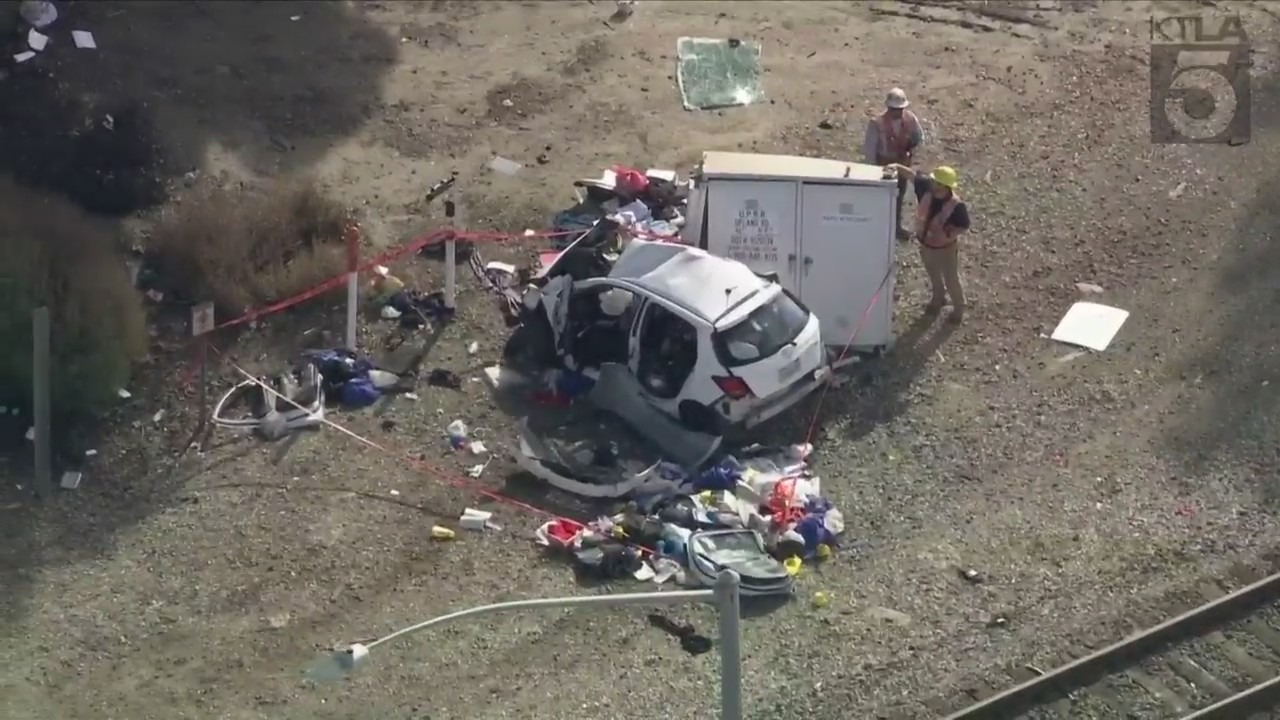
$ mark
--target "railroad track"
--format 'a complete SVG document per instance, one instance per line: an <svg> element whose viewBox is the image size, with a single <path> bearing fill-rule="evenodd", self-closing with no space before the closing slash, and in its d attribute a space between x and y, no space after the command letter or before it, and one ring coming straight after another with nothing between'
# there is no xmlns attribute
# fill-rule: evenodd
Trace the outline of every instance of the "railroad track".
<svg viewBox="0 0 1280 720"><path fill-rule="evenodd" d="M1021 669L1021 684L988 697L947 716L944 720L1064 720L1077 718L1139 720L1261 720L1280 716L1280 572L1225 595L1214 585L1201 590L1207 603L1049 672Z"/></svg>

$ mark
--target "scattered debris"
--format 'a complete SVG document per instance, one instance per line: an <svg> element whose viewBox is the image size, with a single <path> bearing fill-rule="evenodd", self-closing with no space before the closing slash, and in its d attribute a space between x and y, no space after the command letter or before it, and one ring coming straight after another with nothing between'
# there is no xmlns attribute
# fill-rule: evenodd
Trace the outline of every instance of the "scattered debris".
<svg viewBox="0 0 1280 720"><path fill-rule="evenodd" d="M496 525L492 519L493 513L472 508L465 508L460 518L459 523L464 529L482 532L486 530L501 530L500 526Z"/></svg>
<svg viewBox="0 0 1280 720"><path fill-rule="evenodd" d="M1183 194L1187 187L1187 182L1180 182L1174 189L1169 192L1169 199L1177 199Z"/></svg>
<svg viewBox="0 0 1280 720"><path fill-rule="evenodd" d="M468 441L467 435L468 431L467 425L461 420L454 419L446 428L446 436L451 447L455 450L461 450L467 445Z"/></svg>
<svg viewBox="0 0 1280 720"><path fill-rule="evenodd" d="M970 568L968 569L960 569L959 574L962 579L971 584L982 584L985 580L984 576L976 570Z"/></svg>
<svg viewBox="0 0 1280 720"><path fill-rule="evenodd" d="M132 395L127 389L121 388L117 390L118 397L122 399L128 399L132 397Z"/></svg>
<svg viewBox="0 0 1280 720"><path fill-rule="evenodd" d="M64 472L59 485L64 489L69 490L76 490L79 486L82 479L82 473L78 471L69 471Z"/></svg>
<svg viewBox="0 0 1280 720"><path fill-rule="evenodd" d="M503 175L512 176L516 175L524 167L519 163L500 156L496 156L489 161L488 166L490 169ZM504 105L509 106L511 100L503 100Z"/></svg>
<svg viewBox="0 0 1280 720"><path fill-rule="evenodd" d="M673 620L659 613L653 613L647 616L651 625L679 640L681 648L686 652L692 655L699 655L708 652L713 648L711 640L697 633L692 625Z"/></svg>
<svg viewBox="0 0 1280 720"><path fill-rule="evenodd" d="M31 50L36 52L43 51L49 42L49 37L41 33L35 28L28 29L27 42Z"/></svg>
<svg viewBox="0 0 1280 720"><path fill-rule="evenodd" d="M1104 290L1101 286L1091 283L1079 282L1074 285L1078 291L1083 294L1100 294L1104 292Z"/></svg>
<svg viewBox="0 0 1280 720"><path fill-rule="evenodd" d="M58 19L58 12L53 2L46 0L24 0L19 7L19 13L23 20L35 28L42 29L50 25Z"/></svg>
<svg viewBox="0 0 1280 720"><path fill-rule="evenodd" d="M1077 302L1068 311L1051 335L1053 340L1090 349L1099 352L1106 350L1129 316L1129 312L1118 308L1087 302Z"/></svg>
<svg viewBox="0 0 1280 720"><path fill-rule="evenodd" d="M28 51L19 52L13 56L16 63L23 63L28 61L35 57L36 53L33 51L28 50Z"/></svg>
<svg viewBox="0 0 1280 720"><path fill-rule="evenodd" d="M431 528L430 537L434 540L454 540L457 534L451 529L437 525Z"/></svg>
<svg viewBox="0 0 1280 720"><path fill-rule="evenodd" d="M156 424L160 423L166 414L166 410L162 409L155 413L152 417L152 423Z"/></svg>

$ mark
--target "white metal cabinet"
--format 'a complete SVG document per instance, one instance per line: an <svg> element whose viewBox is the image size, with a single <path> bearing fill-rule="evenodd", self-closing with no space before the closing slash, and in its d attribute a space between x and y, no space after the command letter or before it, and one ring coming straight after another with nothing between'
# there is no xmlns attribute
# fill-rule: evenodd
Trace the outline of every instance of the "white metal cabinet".
<svg viewBox="0 0 1280 720"><path fill-rule="evenodd" d="M710 252L741 262L759 274L778 272L783 286L794 293L799 293L797 270L799 258L797 243L799 186L792 181L743 181L712 183L708 188L708 205L714 209L708 220L708 235L721 241Z"/></svg>
<svg viewBox="0 0 1280 720"><path fill-rule="evenodd" d="M892 245L886 246L882 239L895 235L895 197L879 187L806 183L801 186L798 241L798 294L822 323L824 343L830 345L867 345L867 341L890 337L890 314L876 309L887 308L892 299L893 266Z"/></svg>
<svg viewBox="0 0 1280 720"><path fill-rule="evenodd" d="M686 240L713 253L742 262L758 273L776 273L783 286L802 300L820 320L824 345L844 347L853 335L854 348L869 349L888 345L892 337L892 294L896 225L896 182L882 179L879 167L823 159L750 154L709 152L704 155L701 178L690 198Z"/></svg>

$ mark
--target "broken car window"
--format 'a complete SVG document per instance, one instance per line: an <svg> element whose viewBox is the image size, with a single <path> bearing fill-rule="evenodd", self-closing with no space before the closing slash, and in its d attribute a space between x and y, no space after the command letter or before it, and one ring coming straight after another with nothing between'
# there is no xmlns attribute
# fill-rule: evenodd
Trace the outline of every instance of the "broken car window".
<svg viewBox="0 0 1280 720"><path fill-rule="evenodd" d="M739 366L770 357L795 340L809 322L809 312L785 291L779 293L770 301L754 311L742 321L716 334L715 346L721 362L727 367Z"/></svg>

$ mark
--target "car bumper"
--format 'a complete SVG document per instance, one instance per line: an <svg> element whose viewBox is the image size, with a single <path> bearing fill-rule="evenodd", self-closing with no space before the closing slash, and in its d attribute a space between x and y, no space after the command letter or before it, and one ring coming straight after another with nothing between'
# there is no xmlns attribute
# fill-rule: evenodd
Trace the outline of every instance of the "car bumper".
<svg viewBox="0 0 1280 720"><path fill-rule="evenodd" d="M833 376L831 367L823 366L811 372L809 376L796 382L784 391L753 405L738 419L728 418L732 424L748 429L759 425L779 415L798 403L818 389L829 383Z"/></svg>

